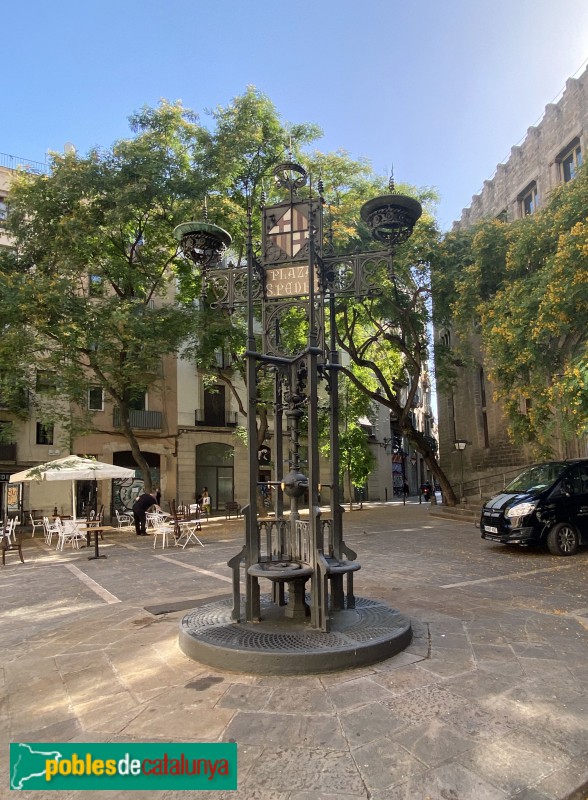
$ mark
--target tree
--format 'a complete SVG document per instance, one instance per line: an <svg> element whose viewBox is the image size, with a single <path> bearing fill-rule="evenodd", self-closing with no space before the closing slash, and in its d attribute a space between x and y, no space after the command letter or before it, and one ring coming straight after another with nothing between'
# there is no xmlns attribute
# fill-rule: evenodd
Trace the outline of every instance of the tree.
<svg viewBox="0 0 588 800"><path fill-rule="evenodd" d="M56 374L60 394L76 412L67 422L70 432L92 427L92 419L81 412L81 401L90 382L100 385L120 411L124 434L149 487L149 470L129 421L129 407L135 396L158 384L160 357L180 353L193 358L201 371L228 384L237 402L241 402L234 378L243 363L243 317L238 311L229 317L194 302L204 294L211 301L211 289L201 273L175 250L172 230L178 223L210 214L212 221L231 232L234 247L228 257L242 265L250 221L254 240L259 236L257 215L249 213L265 192L268 204L284 198L270 180L276 162L298 157L321 132L309 124L285 125L270 100L251 87L242 96L213 111L210 129L179 104L162 103L157 109L145 108L130 119L136 138L120 141L107 151L92 150L86 158L54 155L51 176L20 176L11 192L9 226L15 250L0 257L0 311L13 339L26 342L26 349L8 355L0 370L0 390L11 381L30 386L29 366ZM436 230L431 221L420 225L411 242L397 251L405 259L399 279L382 276L383 295L338 310L339 343L360 366L376 366L369 344L358 350L349 334L361 323L373 338L379 356L398 366L399 375L376 370L375 377L390 381L384 391L364 385L350 368L347 375L371 397L395 411L405 433L422 454L452 499L427 440L415 430L409 415L418 380L427 360L427 290L423 284L415 290L415 278L425 275L417 264L428 261L436 242ZM306 190L315 192L319 179L323 181L330 205L329 222L339 247L365 249L367 235L364 227L355 225L362 202L385 189L385 179L375 175L367 163L339 154L311 154L307 159L312 180ZM213 357L219 345L231 353L233 373L217 366ZM267 431L267 402L258 405L258 438L262 442ZM398 381L410 376L407 407L399 401ZM420 190L422 199L433 199L430 190ZM54 403L45 414L56 414Z"/></svg>
<svg viewBox="0 0 588 800"><path fill-rule="evenodd" d="M367 484L370 475L376 464L376 460L371 449L366 433L360 422L361 417L368 417L371 411L372 402L365 392L361 390L345 376L339 383L340 415L339 450L339 477L341 481L347 481L347 491L349 499L349 511L353 509L354 486L363 490ZM327 434L327 419L323 416L321 428L322 438L326 441L321 447L322 454L327 458L331 455Z"/></svg>
<svg viewBox="0 0 588 800"><path fill-rule="evenodd" d="M443 244L437 295L444 319L452 321L462 339L459 352L450 355L466 361L470 355L466 345L474 328L479 335L490 378L507 416L511 437L516 442L529 444L537 458L553 455L554 439L585 435L588 431L588 341L586 331L588 315L588 172L584 166L575 179L553 191L549 203L541 210L516 222L484 221L467 231L450 233Z"/></svg>
<svg viewBox="0 0 588 800"><path fill-rule="evenodd" d="M129 419L130 404L149 387L161 385L161 357L175 353L190 331L192 311L188 304L168 302L173 295L173 272L170 268L177 254L172 228L186 217L187 209L204 191L192 168L189 148L199 129L193 117L179 105L161 104L158 110L146 110L132 119L137 138L118 142L108 151L92 150L86 158L71 154L53 156L50 176L19 174L11 187L7 227L14 249L0 254L0 311L12 338L26 342L26 348L8 353L4 345L1 371L4 382L17 375L20 388L35 389L34 373L50 373L56 390L39 412L44 421L54 420L61 407L53 401L56 396L62 398L70 416L61 419L67 422L70 437L92 427L91 415L83 410L88 386L99 385L120 412L121 428L136 462L143 472L146 488L151 488L149 469Z"/></svg>

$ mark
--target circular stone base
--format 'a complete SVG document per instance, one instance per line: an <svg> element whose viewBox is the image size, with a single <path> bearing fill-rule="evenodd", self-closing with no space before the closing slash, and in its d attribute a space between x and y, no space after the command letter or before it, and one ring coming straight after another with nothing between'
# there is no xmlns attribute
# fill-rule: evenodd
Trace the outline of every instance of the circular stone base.
<svg viewBox="0 0 588 800"><path fill-rule="evenodd" d="M409 619L379 601L356 597L356 609L348 609L331 613L331 629L328 633L311 628L309 622L294 621L285 617L283 608L272 603L270 595L261 595L262 621L258 623L236 622L231 621L232 598L216 601L193 610L180 621L179 646L187 656L207 665L226 670L254 674L291 675L327 672L363 666L392 657L409 645L412 637L412 631Z"/></svg>

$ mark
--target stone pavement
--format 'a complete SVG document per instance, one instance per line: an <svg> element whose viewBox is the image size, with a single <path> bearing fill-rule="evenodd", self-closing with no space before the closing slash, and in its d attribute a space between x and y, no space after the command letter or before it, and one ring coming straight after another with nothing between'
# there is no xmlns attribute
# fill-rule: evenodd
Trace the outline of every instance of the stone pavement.
<svg viewBox="0 0 588 800"><path fill-rule="evenodd" d="M230 593L231 576L225 562L241 547L243 521L212 520L202 534L205 547L153 549L152 538L138 539L132 532L107 534L101 548L107 560L89 561L85 550L56 553L38 537L24 540L25 565L10 553L0 575L1 621L0 728L4 745L0 750L0 797L8 797L7 742L238 741L239 783L238 792L124 792L126 798L181 800L187 797L246 800L549 800L588 797L588 700L588 600L586 596L587 550L570 559L485 543L473 525L430 517L427 504L373 504L344 515L346 542L357 551L363 568L356 576L357 595L381 599L412 618L416 637L407 650L387 661L361 670L302 677L270 677L222 672L191 661L178 650L177 635L182 609ZM21 797L75 799L84 792L22 792ZM112 797L112 793L92 792L92 800ZM150 613L166 603L169 613Z"/></svg>

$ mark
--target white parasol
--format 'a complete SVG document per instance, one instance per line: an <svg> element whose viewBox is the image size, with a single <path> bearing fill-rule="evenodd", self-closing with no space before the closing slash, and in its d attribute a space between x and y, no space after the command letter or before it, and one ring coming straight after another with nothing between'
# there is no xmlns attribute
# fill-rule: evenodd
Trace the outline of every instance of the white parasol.
<svg viewBox="0 0 588 800"><path fill-rule="evenodd" d="M68 480L72 481L72 497L73 517L76 517L75 480L95 480L125 478L135 477L135 470L97 461L93 459L71 455L49 462L45 463L11 475L10 483Z"/></svg>

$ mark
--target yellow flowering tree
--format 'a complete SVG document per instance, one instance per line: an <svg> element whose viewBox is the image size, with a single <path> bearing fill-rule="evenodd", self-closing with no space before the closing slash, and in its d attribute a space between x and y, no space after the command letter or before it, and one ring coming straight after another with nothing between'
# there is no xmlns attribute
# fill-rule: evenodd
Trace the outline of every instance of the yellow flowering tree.
<svg viewBox="0 0 588 800"><path fill-rule="evenodd" d="M480 334L489 376L506 411L513 441L530 443L538 456L549 456L555 432L564 438L587 434L588 427L588 172L585 166L574 180L555 190L545 208L517 222L485 221L464 232L453 232L444 239L442 257L437 265L438 319L450 320L459 332L471 332L473 324ZM463 347L460 353L445 354L454 359L467 359L468 354Z"/></svg>

